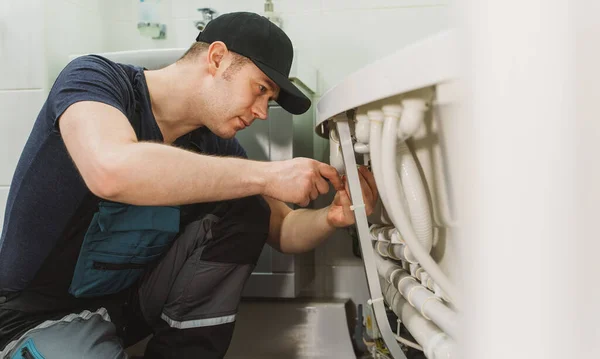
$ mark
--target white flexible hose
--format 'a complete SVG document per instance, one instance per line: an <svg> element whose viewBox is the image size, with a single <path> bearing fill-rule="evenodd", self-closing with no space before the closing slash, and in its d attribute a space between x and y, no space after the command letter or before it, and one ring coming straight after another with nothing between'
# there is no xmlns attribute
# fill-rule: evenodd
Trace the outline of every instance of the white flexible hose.
<svg viewBox="0 0 600 359"><path fill-rule="evenodd" d="M423 247L427 252L431 251L433 239L432 221L428 198L424 186L421 176L412 153L404 141L398 143L398 150L396 160L400 165L401 180L410 213L411 221L416 235Z"/></svg>
<svg viewBox="0 0 600 359"><path fill-rule="evenodd" d="M385 196L384 204L395 226L399 230L411 251L421 265L441 288L451 297L456 305L459 306L460 300L458 293L448 278L429 254L429 251L422 247L418 239L408 216L406 216L401 204L402 198L397 182L396 154L397 150L396 146L397 140L396 134L397 130L398 119L401 109L397 113L392 116L386 116L381 143L381 147L376 150L377 145L378 135L372 136L380 126L380 122L371 133L371 152L377 152L379 156L372 156L372 158L379 158L377 165L373 168L377 185L381 193L382 189ZM379 186L383 183L383 187Z"/></svg>
<svg viewBox="0 0 600 359"><path fill-rule="evenodd" d="M371 164L380 198L385 208L389 208L389 203L388 198L383 181L383 176L381 164L381 134L383 126L383 112L374 110L368 112L368 117L370 121L370 134L369 139L371 160Z"/></svg>

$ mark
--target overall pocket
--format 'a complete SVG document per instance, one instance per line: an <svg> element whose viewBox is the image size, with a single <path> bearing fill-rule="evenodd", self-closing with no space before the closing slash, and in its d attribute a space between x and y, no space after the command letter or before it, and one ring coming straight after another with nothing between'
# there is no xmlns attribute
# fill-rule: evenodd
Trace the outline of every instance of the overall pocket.
<svg viewBox="0 0 600 359"><path fill-rule="evenodd" d="M98 211L94 216L84 238L69 291L74 297L88 297L105 295L119 292L131 286L143 273L147 265L157 259L166 251L173 239L179 231L180 211L179 207L145 206L137 206L108 202L100 202Z"/></svg>

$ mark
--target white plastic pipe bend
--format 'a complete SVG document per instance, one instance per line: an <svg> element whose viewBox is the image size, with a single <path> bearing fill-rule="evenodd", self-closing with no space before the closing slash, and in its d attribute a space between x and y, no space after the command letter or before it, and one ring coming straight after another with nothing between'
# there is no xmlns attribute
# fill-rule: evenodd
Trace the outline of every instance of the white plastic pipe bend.
<svg viewBox="0 0 600 359"><path fill-rule="evenodd" d="M406 98L401 101L402 113L401 119L397 131L397 137L401 140L405 140L413 136L419 129L424 119L427 108L427 102L420 98Z"/></svg>
<svg viewBox="0 0 600 359"><path fill-rule="evenodd" d="M355 134L357 142L365 144L369 144L370 132L370 122L368 116L364 114L358 114L355 118L356 122L355 129Z"/></svg>

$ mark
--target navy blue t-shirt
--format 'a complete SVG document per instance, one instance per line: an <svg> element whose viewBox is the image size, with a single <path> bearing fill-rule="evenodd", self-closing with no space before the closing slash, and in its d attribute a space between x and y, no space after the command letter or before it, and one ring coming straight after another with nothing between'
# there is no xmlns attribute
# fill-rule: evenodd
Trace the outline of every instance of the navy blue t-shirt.
<svg viewBox="0 0 600 359"><path fill-rule="evenodd" d="M47 294L58 298L66 296L83 237L98 206L99 199L90 192L66 150L58 125L58 119L69 106L80 101L94 101L104 103L118 109L128 118L140 141L163 142L163 138L152 112L149 94L143 68L115 63L100 56L91 55L75 59L61 72L53 86L39 114L19 161L11 184L0 243L0 295L13 292L28 291ZM179 138L174 145L205 154L246 157L245 151L235 139L222 140L205 128L201 128ZM187 219L182 218L182 224L186 224ZM182 216L186 213L184 205Z"/></svg>

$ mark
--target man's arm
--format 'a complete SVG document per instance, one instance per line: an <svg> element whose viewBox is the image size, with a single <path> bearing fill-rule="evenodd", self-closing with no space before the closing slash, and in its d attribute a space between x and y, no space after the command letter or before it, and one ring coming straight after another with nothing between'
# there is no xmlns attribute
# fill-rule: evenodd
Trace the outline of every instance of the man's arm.
<svg viewBox="0 0 600 359"><path fill-rule="evenodd" d="M354 213L351 208L348 186L346 181L346 188L338 190L332 203L327 207L315 210L307 209L291 210L285 203L271 198L265 197L271 209L271 218L269 234L267 241L271 246L283 253L303 253L316 248L319 244L332 235L336 228L346 227L355 223ZM363 167L358 170L365 207L368 216L372 213L378 194L373 174Z"/></svg>
<svg viewBox="0 0 600 359"><path fill-rule="evenodd" d="M304 159L276 162L260 162L243 159L201 155L168 145L137 141L136 136L127 119L122 113L113 107L97 102L83 101L70 106L62 115L59 122L60 130L68 151L89 189L100 197L114 201L138 205L164 205L206 202L239 198L252 195L263 194L288 202L305 205L320 194L328 192L328 186L322 175L341 186L341 181L333 167L313 160Z"/></svg>
<svg viewBox="0 0 600 359"><path fill-rule="evenodd" d="M335 227L328 223L327 218L327 214L328 208L315 210L307 209L301 209L291 210L285 203L271 198L265 197L270 207L271 211L269 235L267 241L270 246L283 253L303 253L315 248L335 231Z"/></svg>

